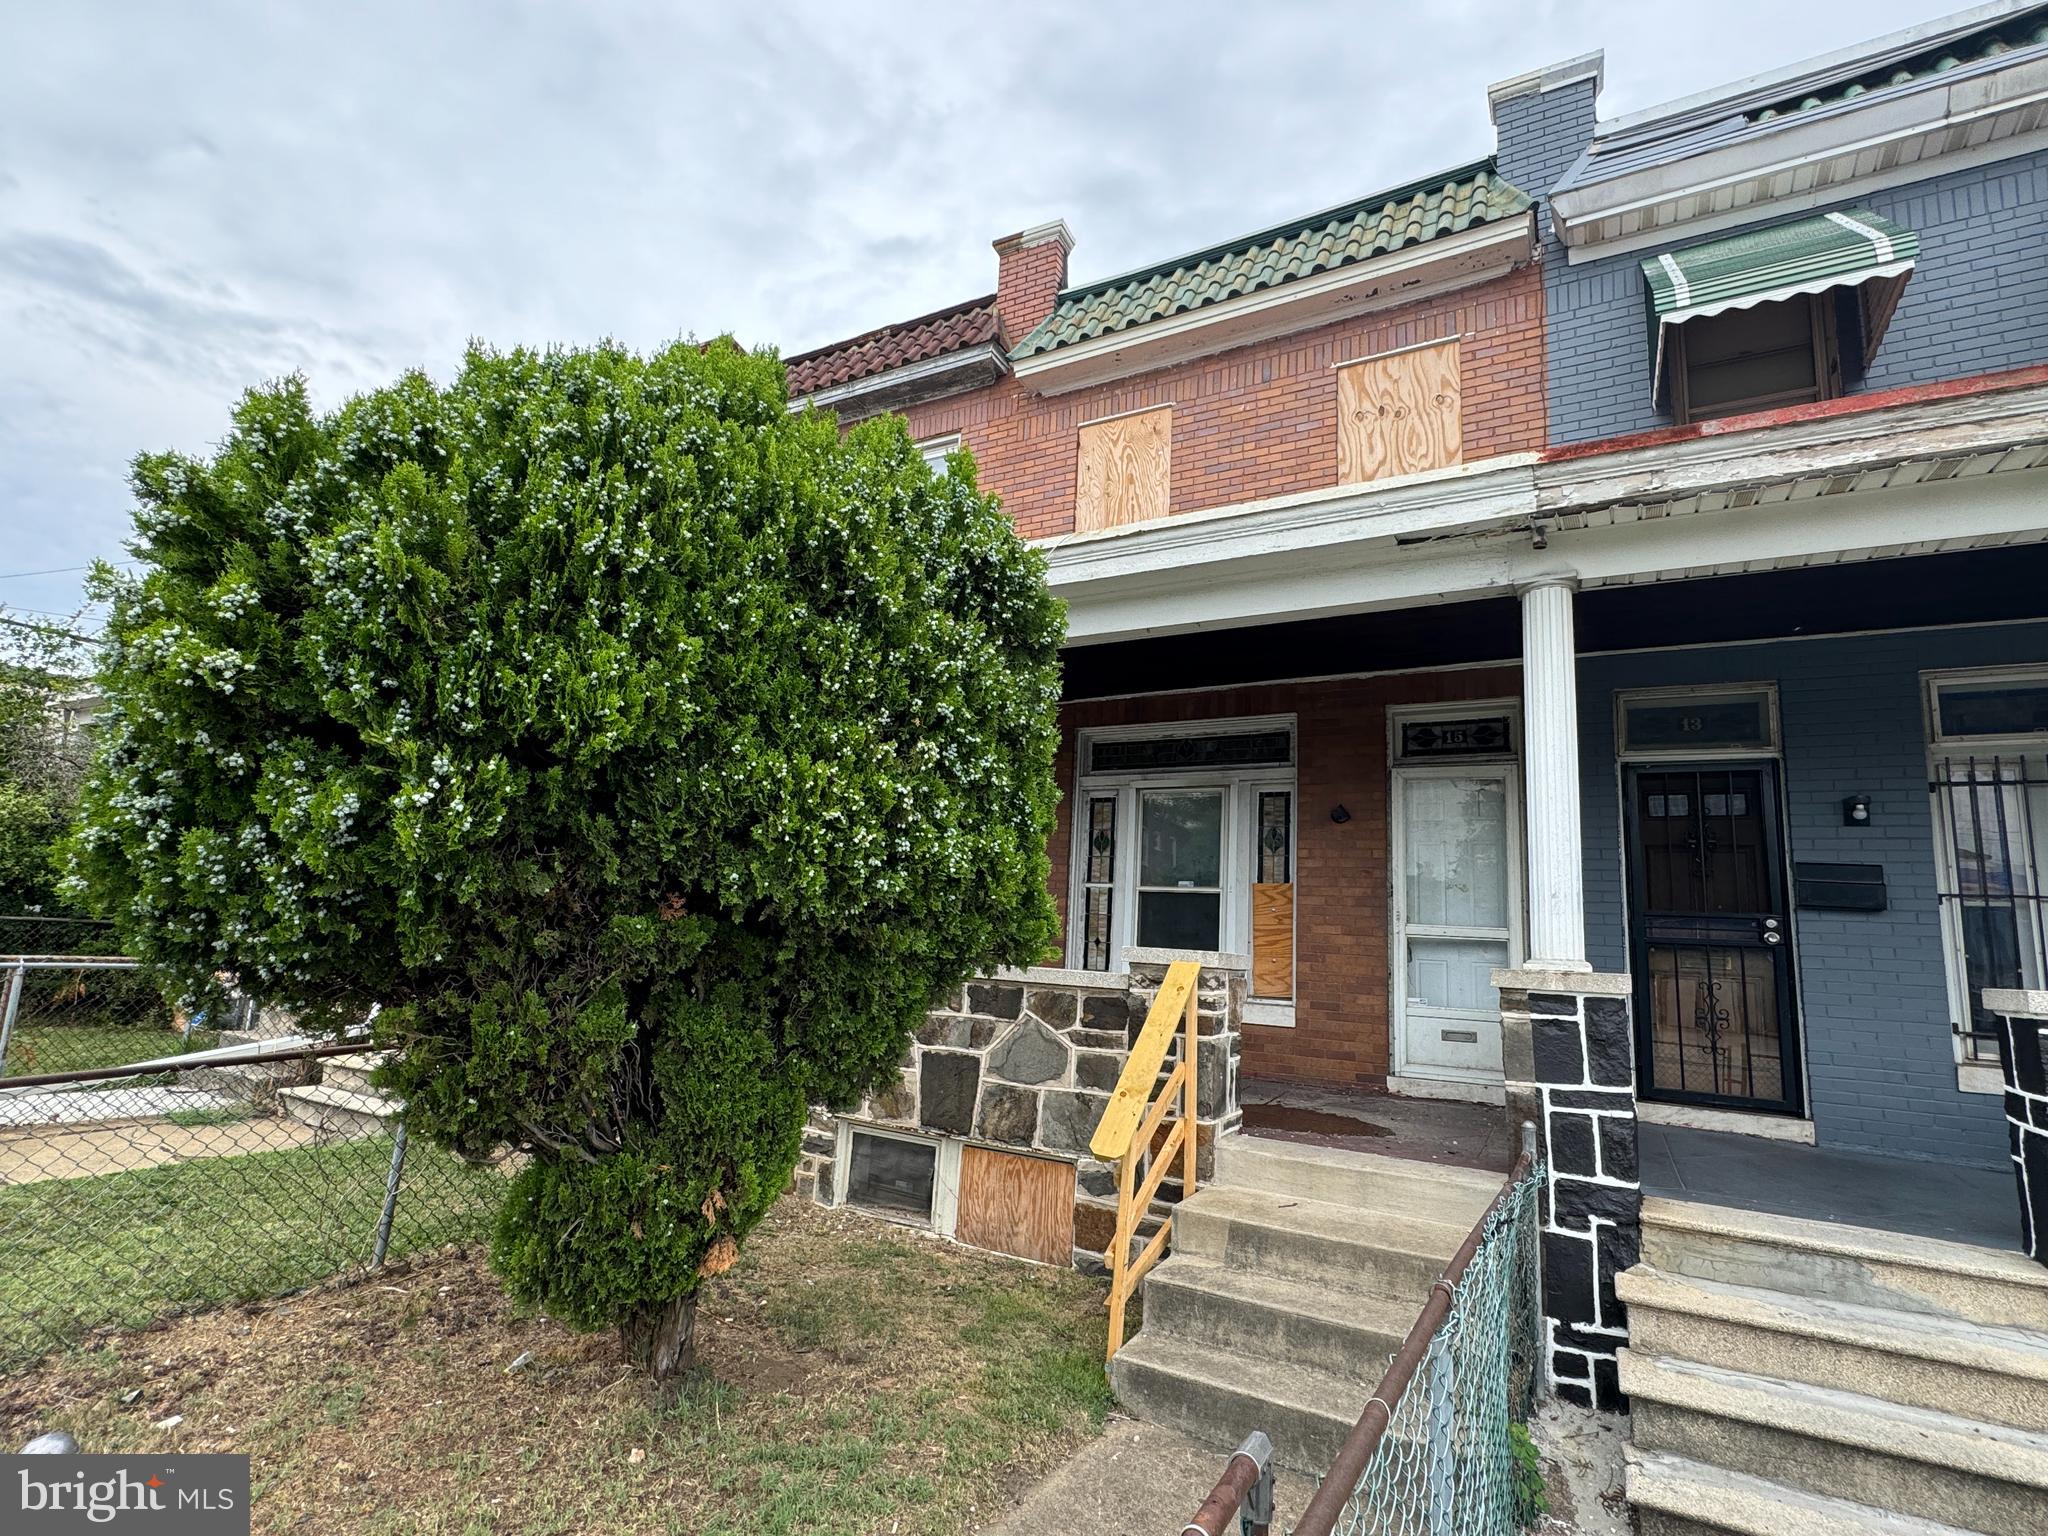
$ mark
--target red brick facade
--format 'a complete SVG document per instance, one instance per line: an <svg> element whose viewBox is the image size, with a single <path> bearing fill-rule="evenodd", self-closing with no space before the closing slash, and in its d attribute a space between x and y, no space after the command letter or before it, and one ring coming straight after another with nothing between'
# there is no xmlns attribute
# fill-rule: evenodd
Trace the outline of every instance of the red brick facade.
<svg viewBox="0 0 2048 1536"><path fill-rule="evenodd" d="M1244 1025L1244 1070L1248 1075L1345 1086L1382 1087L1389 1070L1389 777L1386 726L1389 705L1518 697L1518 667L1409 673L1333 682L1264 685L1219 691L1068 704L1062 712L1063 745L1056 773L1067 800L1050 848L1056 898L1065 917L1070 848L1068 818L1075 778L1074 733L1082 728L1293 713L1297 719L1296 996L1294 1027ZM1339 825L1329 814L1341 804L1351 817Z"/></svg>
<svg viewBox="0 0 2048 1536"><path fill-rule="evenodd" d="M958 434L977 460L982 488L999 496L1025 537L1039 538L1073 531L1080 429L1088 421L1170 402L1170 511L1177 514L1333 487L1338 483L1337 364L1454 336L1458 338L1463 456L1467 462L1543 449L1546 425L1542 282L1531 263L1492 280L1096 387L1043 396L1014 379L908 408L909 429L919 440ZM1071 704L1064 710L1060 786L1071 797L1077 728L1291 713L1298 721L1295 1025L1246 1025L1244 1068L1253 1075L1349 1086L1383 1086L1390 1067L1387 708L1390 704L1509 697L1518 693L1518 672L1512 668L1442 672ZM1013 346L1052 311L1067 271L1064 228L1051 226L995 242L1000 276L995 307L1003 340ZM1051 844L1053 891L1064 915L1069 874L1069 803ZM1339 825L1329 814L1340 803L1351 817Z"/></svg>
<svg viewBox="0 0 2048 1536"><path fill-rule="evenodd" d="M1176 514L1333 486L1337 483L1336 364L1455 334L1459 339L1464 455L1469 460L1544 448L1545 409L1541 271L1532 264L1497 279L1449 294L1367 314L1103 386L1052 396L1033 395L1015 380L912 408L907 414L913 434L921 439L958 433L975 456L983 488L998 495L1027 538L1072 531L1080 424L1135 408L1172 403L1171 506ZM1027 248L1005 263L1005 281L1012 280L1011 263L1064 256L1057 242ZM1019 339L999 295L1009 339Z"/></svg>

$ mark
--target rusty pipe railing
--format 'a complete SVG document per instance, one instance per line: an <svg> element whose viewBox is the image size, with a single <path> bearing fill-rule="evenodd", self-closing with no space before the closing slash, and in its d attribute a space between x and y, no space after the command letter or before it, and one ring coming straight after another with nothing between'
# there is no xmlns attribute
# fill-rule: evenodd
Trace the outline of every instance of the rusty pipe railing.
<svg viewBox="0 0 2048 1536"><path fill-rule="evenodd" d="M1181 1536L1224 1536L1242 1507L1250 1517L1249 1536L1268 1536L1274 1510L1274 1448L1266 1433L1254 1430L1236 1450L1221 1477L1192 1519L1183 1528Z"/></svg>
<svg viewBox="0 0 2048 1536"><path fill-rule="evenodd" d="M1379 1449L1390 1422L1453 1304L1456 1290L1497 1212L1536 1164L1536 1135L1533 1123L1523 1123L1522 1150L1500 1193L1496 1196L1433 1285L1427 1301L1300 1519L1293 1525L1292 1536L1329 1536Z"/></svg>

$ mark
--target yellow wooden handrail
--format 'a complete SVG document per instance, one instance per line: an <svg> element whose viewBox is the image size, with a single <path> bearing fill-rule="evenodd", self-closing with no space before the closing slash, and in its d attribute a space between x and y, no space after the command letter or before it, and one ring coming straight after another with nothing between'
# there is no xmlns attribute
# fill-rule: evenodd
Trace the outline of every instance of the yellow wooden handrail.
<svg viewBox="0 0 2048 1536"><path fill-rule="evenodd" d="M1110 1271L1108 1356L1112 1359L1123 1341L1125 1307L1143 1277L1164 1253L1173 1225L1169 1217L1134 1260L1130 1252L1132 1238L1176 1157L1183 1163L1182 1198L1195 1193L1197 1148L1197 989L1201 967L1193 961L1171 964L1089 1145L1094 1157L1118 1164L1118 1198L1114 1237L1104 1256ZM1176 1034L1184 1031L1182 1056L1162 1086L1158 1075ZM1136 1186L1136 1165L1150 1153L1151 1163L1142 1187ZM1176 1103L1181 1112L1162 1141L1158 1131Z"/></svg>

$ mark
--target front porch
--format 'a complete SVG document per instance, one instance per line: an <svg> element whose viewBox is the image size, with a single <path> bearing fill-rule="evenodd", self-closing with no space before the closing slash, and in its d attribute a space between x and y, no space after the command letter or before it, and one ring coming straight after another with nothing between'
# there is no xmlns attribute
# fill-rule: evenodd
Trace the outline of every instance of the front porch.
<svg viewBox="0 0 2048 1536"><path fill-rule="evenodd" d="M2017 1250L2019 1229L2016 1192L2011 1171L1796 1144L1750 1136L1646 1123L1638 1131L1643 1195L1972 1245L2008 1254Z"/></svg>

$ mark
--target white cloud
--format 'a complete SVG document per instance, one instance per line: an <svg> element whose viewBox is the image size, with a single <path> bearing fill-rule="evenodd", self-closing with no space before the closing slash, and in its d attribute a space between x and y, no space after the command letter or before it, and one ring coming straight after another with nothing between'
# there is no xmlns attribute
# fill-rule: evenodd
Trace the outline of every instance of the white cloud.
<svg viewBox="0 0 2048 1536"><path fill-rule="evenodd" d="M1034 5L378 4L296 7L218 2L210 6L10 7L0 27L0 572L31 570L116 553L127 526L126 463L138 449L206 447L241 386L301 368L327 404L415 364L446 373L471 335L506 345L615 337L638 346L719 330L796 350L993 289L995 236L1058 215L1078 232L1077 279L1130 268L1487 152L1486 83L1604 45L1612 115L1918 20L1925 4L1733 0L1717 8L1588 0L1130 5L1044 0ZM0 582L0 600L43 610L72 605L77 577Z"/></svg>

